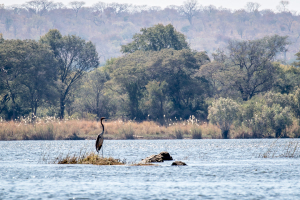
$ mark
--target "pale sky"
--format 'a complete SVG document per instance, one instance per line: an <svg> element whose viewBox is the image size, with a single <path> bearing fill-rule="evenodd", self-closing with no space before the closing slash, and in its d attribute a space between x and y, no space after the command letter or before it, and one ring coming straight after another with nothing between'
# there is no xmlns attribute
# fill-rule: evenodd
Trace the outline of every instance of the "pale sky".
<svg viewBox="0 0 300 200"><path fill-rule="evenodd" d="M276 7L279 3L280 0L208 0L210 1L204 0L199 0L199 3L204 6L211 5L215 5L218 9L219 7L228 8L234 10L244 8L247 2L256 2L260 4L261 6L259 10L266 9L271 9L275 11L276 11ZM100 0L100 1L108 3L116 2L119 3L128 3L138 5L159 6L163 8L169 5L182 5L184 1L185 0L129 0L112 0L114 1L106 0ZM300 0L289 0L290 4L288 5L288 9L292 11L297 11L299 14L300 10ZM0 4L5 4L3 5L7 6L15 4L22 4L28 1L24 0L0 0ZM85 1L86 2L86 6L90 6L97 2L99 2L99 0L87 0L89 1ZM66 6L70 1L74 1L72 0L54 0L54 2L61 2L65 4ZM83 1L85 0L76 0L79 1Z"/></svg>

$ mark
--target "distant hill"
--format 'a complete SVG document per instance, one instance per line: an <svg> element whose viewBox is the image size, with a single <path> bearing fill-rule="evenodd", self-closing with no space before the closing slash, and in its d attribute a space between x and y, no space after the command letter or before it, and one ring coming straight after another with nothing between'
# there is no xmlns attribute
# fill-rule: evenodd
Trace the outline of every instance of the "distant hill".
<svg viewBox="0 0 300 200"><path fill-rule="evenodd" d="M255 6L235 11L231 11L226 9L218 9L214 6L202 7L195 1L187 1L194 4L184 5L179 7L175 6L170 6L162 10L158 7L135 6L126 4L119 4L115 3L107 4L100 2L91 7L85 7L79 2L75 2L68 8L60 3L55 3L44 0L27 2L27 4L9 7L0 6L0 31L6 39L38 39L51 29L58 29L63 35L68 34L75 34L96 44L102 65L108 58L120 56L120 45L128 43L132 41L132 36L142 28L152 26L156 24L161 23L165 25L171 23L179 31L185 34L192 49L200 51L207 51L209 55L219 48L223 48L229 39L250 40L263 37L263 36L276 34L284 36L289 36L290 45L287 53L278 57L288 62L294 61L294 55L299 51L300 43L300 16L285 9L282 12L276 13L271 10L263 10L259 11ZM189 5L191 9L188 11Z"/></svg>

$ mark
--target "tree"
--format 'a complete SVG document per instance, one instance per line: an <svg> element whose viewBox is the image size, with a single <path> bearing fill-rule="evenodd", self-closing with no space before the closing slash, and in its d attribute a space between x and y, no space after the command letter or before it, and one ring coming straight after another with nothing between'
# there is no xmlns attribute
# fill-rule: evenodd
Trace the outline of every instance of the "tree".
<svg viewBox="0 0 300 200"><path fill-rule="evenodd" d="M24 102L30 102L31 113L32 115L32 120L36 116L38 107L45 101L49 103L55 101L56 95L56 87L55 83L57 75L56 62L54 55L50 48L47 46L39 43L35 41L31 41L29 48L27 48L27 52L31 57L26 59L28 59L28 64L21 76L21 84L25 86L26 90L23 92L27 92L21 96Z"/></svg>
<svg viewBox="0 0 300 200"><path fill-rule="evenodd" d="M217 125L221 130L223 139L228 139L230 128L233 123L237 118L239 115L240 109L240 105L234 101L230 99L226 99L221 97L217 101L216 99L208 109L208 118L210 121L210 123Z"/></svg>
<svg viewBox="0 0 300 200"><path fill-rule="evenodd" d="M214 55L215 60L220 63L225 63L231 75L232 76L228 76L228 82L231 82L231 86L240 92L240 94L243 100L246 101L250 99L255 95L262 92L270 90L272 88L276 78L276 68L271 61L274 61L275 57L278 53L287 51L286 46L288 44L287 37L277 36L279 35L275 35L271 37L265 37L261 39L249 41L229 41L228 48L228 56L223 52L221 51L215 54Z"/></svg>
<svg viewBox="0 0 300 200"><path fill-rule="evenodd" d="M118 15L119 15L128 11L128 9L132 6L129 4L123 4L115 3L111 3L107 6L113 8L115 14L116 13Z"/></svg>
<svg viewBox="0 0 300 200"><path fill-rule="evenodd" d="M116 59L109 67L112 73L111 74L112 80L107 86L112 90L118 93L119 95L124 96L123 100L123 104L124 104L123 108L129 117L130 119L134 119L141 120L144 118L144 114L142 112L140 107L141 105L141 100L143 96L143 92L147 83L146 64L152 56L150 52L145 52L137 51L133 53L120 58ZM118 88L115 87L118 86Z"/></svg>
<svg viewBox="0 0 300 200"><path fill-rule="evenodd" d="M84 4L85 6L85 2L81 1L73 1L69 3L69 4L75 13L76 17L77 18L79 10L81 9Z"/></svg>
<svg viewBox="0 0 300 200"><path fill-rule="evenodd" d="M12 119L16 119L17 115L18 101L23 88L21 82L21 76L24 71L26 67L27 48L26 41L24 42L20 40L6 40L1 43L0 49L0 53L1 79L4 85L3 86L5 90L5 96L10 99L11 103L12 111L12 115L7 117L9 118L12 117Z"/></svg>
<svg viewBox="0 0 300 200"><path fill-rule="evenodd" d="M297 56L296 60L298 60L293 63L296 67L300 67L300 51L294 55Z"/></svg>
<svg viewBox="0 0 300 200"><path fill-rule="evenodd" d="M12 113L12 118L14 119L18 116L17 109L21 110L20 105L29 102L29 106L31 109L32 114L36 114L37 109L42 100L47 97L44 95L49 95L49 88L54 85L55 75L55 60L53 54L47 46L42 45L35 41L31 40L6 40L0 44L0 55L2 62L0 63L1 67L1 78L4 87L5 95L3 100L8 99L11 101ZM22 109L27 109L24 105Z"/></svg>
<svg viewBox="0 0 300 200"><path fill-rule="evenodd" d="M83 78L80 90L77 97L80 102L78 103L80 107L81 110L87 110L91 113L96 114L98 122L100 120L101 116L104 116L109 117L109 104L110 98L108 98L105 94L105 84L110 78L108 73L103 70L98 68L90 72Z"/></svg>
<svg viewBox="0 0 300 200"><path fill-rule="evenodd" d="M291 103L289 95L284 95L277 93L268 92L260 99L254 101L256 102L250 102L250 105L244 106L243 113L243 124L247 127L251 128L253 133L253 137L258 138L265 137L269 137L275 133L275 137L288 137L285 133L282 135L283 130L292 125L293 121L293 117L290 106L292 102Z"/></svg>
<svg viewBox="0 0 300 200"><path fill-rule="evenodd" d="M141 30L142 34L136 34L132 37L134 41L126 45L122 45L121 48L121 52L124 53L132 53L138 50L147 51L159 51L163 49L168 49L172 48L176 50L187 49L189 49L189 46L184 35L179 32L176 31L174 27L170 24L165 26L161 24L159 24L149 28L142 28Z"/></svg>
<svg viewBox="0 0 300 200"><path fill-rule="evenodd" d="M161 82L155 81L149 81L147 85L146 84L147 94L147 101L145 106L148 107L147 111L149 118L153 119L154 120L158 119L161 123L162 125L163 123L163 117L166 112L166 106L167 96L165 95L167 91L167 84L165 81Z"/></svg>
<svg viewBox="0 0 300 200"><path fill-rule="evenodd" d="M199 10L199 8L198 1L196 0L189 0L185 1L183 5L179 8L179 12L187 18L191 26L192 24L193 26L193 22L192 20L193 18Z"/></svg>
<svg viewBox="0 0 300 200"><path fill-rule="evenodd" d="M98 2L94 4L93 3L92 9L93 7L93 12L100 14L98 13L103 13L105 9L106 9L108 5L106 3L102 2Z"/></svg>
<svg viewBox="0 0 300 200"><path fill-rule="evenodd" d="M281 2L280 0L278 7L277 5L277 10L281 12L287 12L288 11L287 6L289 5L289 1L286 1L282 0Z"/></svg>
<svg viewBox="0 0 300 200"><path fill-rule="evenodd" d="M256 12L258 11L259 7L260 7L262 6L258 3L252 2L247 2L246 6L245 6L247 11L251 13Z"/></svg>
<svg viewBox="0 0 300 200"><path fill-rule="evenodd" d="M298 89L290 96L291 98L291 107L294 114L299 120L300 118L300 88L296 88Z"/></svg>
<svg viewBox="0 0 300 200"><path fill-rule="evenodd" d="M211 61L205 52L193 52L187 49L179 50L178 51L171 49L165 49L159 52L153 52L152 57L147 68L150 79L161 82L165 81L167 83L166 88L166 94L171 102L172 113L168 113L169 117L174 117L187 119L189 116L194 115L200 118L205 119L207 115L207 106L204 101L204 96L208 94L208 82L204 78L195 76L196 72L200 69L201 66Z"/></svg>
<svg viewBox="0 0 300 200"><path fill-rule="evenodd" d="M36 14L42 15L47 11L51 10L51 9L55 8L55 3L54 5L53 1L43 0L31 0L33 1L29 1L23 6L31 12L35 13Z"/></svg>
<svg viewBox="0 0 300 200"><path fill-rule="evenodd" d="M59 81L60 105L60 118L63 119L64 117L65 105L66 101L74 88L76 82L80 80L86 72L94 68L98 67L99 63L98 59L98 55L96 51L95 45L90 42L86 42L86 41L77 36L71 35L64 36L60 39L60 35L57 30L50 30L45 36L41 37L41 42L49 44L54 52L57 60L58 60L59 71L58 76Z"/></svg>

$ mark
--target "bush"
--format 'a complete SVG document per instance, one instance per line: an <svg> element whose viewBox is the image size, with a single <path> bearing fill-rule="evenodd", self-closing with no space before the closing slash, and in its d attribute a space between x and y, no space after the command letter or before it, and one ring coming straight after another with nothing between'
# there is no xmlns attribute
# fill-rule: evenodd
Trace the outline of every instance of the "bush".
<svg viewBox="0 0 300 200"><path fill-rule="evenodd" d="M255 138L270 137L275 131L275 137L287 137L286 131L282 136L282 132L293 124L293 119L290 107L286 106L287 107L283 107L288 104L280 100L280 94L276 95L271 93L267 93L264 97L262 101L254 103L250 103L250 105L244 107L243 114L243 124L247 127L252 129L254 139Z"/></svg>
<svg viewBox="0 0 300 200"><path fill-rule="evenodd" d="M208 113L208 118L212 124L216 124L221 130L223 139L227 139L229 135L229 133L230 127L240 114L240 105L231 99L220 98L217 100L215 100L209 108Z"/></svg>

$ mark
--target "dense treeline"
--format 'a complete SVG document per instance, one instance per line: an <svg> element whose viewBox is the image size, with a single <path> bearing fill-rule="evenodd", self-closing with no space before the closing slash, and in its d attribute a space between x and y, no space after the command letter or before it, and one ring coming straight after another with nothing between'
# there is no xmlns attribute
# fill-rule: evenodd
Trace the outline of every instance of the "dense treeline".
<svg viewBox="0 0 300 200"><path fill-rule="evenodd" d="M6 40L1 35L0 44L0 64L1 68L0 101L0 116L7 120L14 119L24 116L31 116L33 121L36 116L42 117L47 116L98 119L102 116L117 119L152 120L165 125L167 120L188 119L191 115L202 121L209 121L217 125L222 131L223 138L228 138L229 132L232 126L243 127L251 131L253 137L288 136L286 129L299 122L300 116L300 91L298 87L300 83L300 78L299 60L290 65L284 65L276 61L276 57L288 51L288 37L275 35L247 41L229 40L226 48L215 51L210 58L207 52L192 50L186 40L186 36L175 29L171 24L167 25L158 24L152 27L141 29L140 33L134 34L132 42L121 46L123 56L116 58L109 59L104 66L99 67L99 58L94 44L74 35L62 36L58 30L54 29L42 36L39 41L29 40ZM300 61L300 52L295 55Z"/></svg>
<svg viewBox="0 0 300 200"><path fill-rule="evenodd" d="M259 3L249 2L244 7L239 10L231 10L223 8L217 8L213 5L205 7L195 0L188 0L181 6L169 6L165 8L130 5L130 4L107 3L99 2L90 7L86 7L82 1L74 1L67 5L60 3L55 3L50 0L33 0L21 5L10 6L0 5L0 32L8 39L32 39L37 40L41 36L45 34L51 29L58 29L64 35L76 35L86 40L92 41L96 45L100 58L101 64L104 64L107 59L120 56L120 46L132 42L132 36L139 31L141 27L149 27L159 23L166 25L171 23L178 31L182 32L187 36L187 40L192 49L199 51L205 51L210 54L216 51L219 47L225 48L229 39L235 39L252 40L275 34L283 36L287 35L291 44L287 53L277 58L284 59L289 63L294 61L294 55L298 52L300 32L300 16L290 8L287 1L278 1L273 3L278 4L278 10L274 11L270 10L261 10Z"/></svg>

